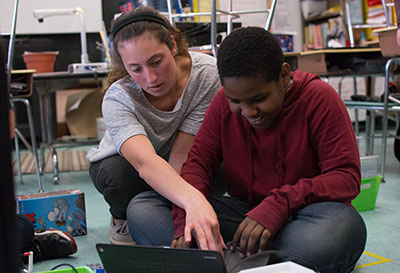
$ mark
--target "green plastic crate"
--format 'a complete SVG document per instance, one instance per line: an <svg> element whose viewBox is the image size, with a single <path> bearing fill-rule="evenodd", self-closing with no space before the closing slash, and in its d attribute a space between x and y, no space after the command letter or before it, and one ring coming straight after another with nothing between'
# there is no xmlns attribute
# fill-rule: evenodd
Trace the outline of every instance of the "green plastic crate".
<svg viewBox="0 0 400 273"><path fill-rule="evenodd" d="M62 269L58 269L50 271L43 271L37 273L73 273L75 272L72 268L68 267L69 268ZM83 266L85 267L75 267L78 272L81 273L93 273L93 272L89 267Z"/></svg>
<svg viewBox="0 0 400 273"><path fill-rule="evenodd" d="M361 186L361 191L359 195L351 202L354 207L360 212L374 209L376 201L380 183L382 177L380 176L375 176L377 177L370 178L366 178L362 179Z"/></svg>

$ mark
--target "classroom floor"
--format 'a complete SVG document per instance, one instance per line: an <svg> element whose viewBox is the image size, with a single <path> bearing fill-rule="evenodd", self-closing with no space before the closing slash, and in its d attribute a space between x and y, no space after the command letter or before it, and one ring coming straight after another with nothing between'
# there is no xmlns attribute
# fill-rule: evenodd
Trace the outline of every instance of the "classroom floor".
<svg viewBox="0 0 400 273"><path fill-rule="evenodd" d="M394 139L391 136L388 140L386 166L386 183L381 184L378 195L375 209L370 211L362 212L361 214L367 224L368 236L366 249L359 261L356 268L353 272L358 273L370 273L374 272L385 273L400 272L400 238L399 234L400 220L400 164L393 155L393 143ZM85 199L87 218L88 235L75 237L78 247L78 253L67 258L43 261L39 263L34 264L34 272L48 271L53 267L62 263L68 263L77 267L88 265L94 266L101 263L95 249L95 244L101 242L109 243L109 233L110 215L106 204L101 195L97 192L92 183L87 171L79 172L64 172L60 174L60 179L59 184L54 184L51 179L52 174L45 174L43 177L43 185L46 192L67 189L79 189L85 193ZM17 194L23 194L36 193L38 190L36 175L24 175L24 185L16 184L15 189ZM381 139L375 140L375 154L379 154ZM363 149L362 140L360 143L360 153L362 154Z"/></svg>

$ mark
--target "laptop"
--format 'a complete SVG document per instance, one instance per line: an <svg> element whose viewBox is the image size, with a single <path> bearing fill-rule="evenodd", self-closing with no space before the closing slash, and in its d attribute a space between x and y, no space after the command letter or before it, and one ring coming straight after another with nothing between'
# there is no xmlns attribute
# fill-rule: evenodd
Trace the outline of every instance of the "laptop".
<svg viewBox="0 0 400 273"><path fill-rule="evenodd" d="M98 243L96 248L105 270L108 273L196 273L203 273L207 272L218 273L227 273L224 260L221 254L215 251L208 251L196 249L183 249L143 246L128 246Z"/></svg>

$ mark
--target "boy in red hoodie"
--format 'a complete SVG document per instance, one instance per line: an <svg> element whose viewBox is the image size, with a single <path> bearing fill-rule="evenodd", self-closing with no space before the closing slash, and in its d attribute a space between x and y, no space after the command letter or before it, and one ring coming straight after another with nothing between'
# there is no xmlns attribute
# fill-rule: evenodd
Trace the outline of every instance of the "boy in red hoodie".
<svg viewBox="0 0 400 273"><path fill-rule="evenodd" d="M280 47L273 35L261 28L248 27L233 31L223 42L219 48L217 62L220 79L223 86L210 105L181 173L182 177L206 196L216 212L219 224L209 227L209 232L204 235L210 246L217 244L216 250L224 245L219 239L218 227L225 242L232 241L231 248L239 247L243 257L268 249L282 250L309 260L322 272L351 272L364 249L366 240L366 227L361 217L350 203L359 193L361 180L359 155L353 128L344 104L334 89L316 75L300 71L290 72L290 66L286 63ZM145 213L155 199L153 192L147 192L131 201L128 211L134 206L141 206L141 213L128 217L129 230L138 243L151 244L152 239L147 235L155 216ZM186 247L192 245L193 238L190 234L195 216L185 214L184 209L174 206L172 213L175 233L172 243L172 247ZM223 161L228 195L212 197L208 194L218 168ZM170 216L161 213L156 216L159 222L171 223ZM204 240L203 235L196 234L196 240ZM166 225L165 229L172 229Z"/></svg>

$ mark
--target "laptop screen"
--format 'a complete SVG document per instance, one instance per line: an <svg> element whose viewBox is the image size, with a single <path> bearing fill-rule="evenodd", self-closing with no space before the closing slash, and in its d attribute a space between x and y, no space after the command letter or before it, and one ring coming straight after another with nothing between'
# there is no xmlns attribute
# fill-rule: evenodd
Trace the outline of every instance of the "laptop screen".
<svg viewBox="0 0 400 273"><path fill-rule="evenodd" d="M107 273L177 273L202 273L206 272L221 273L226 273L225 263L220 253L213 251L207 251L196 249L176 249L159 247L137 246L128 246L105 244L96 244L96 248L105 269Z"/></svg>

